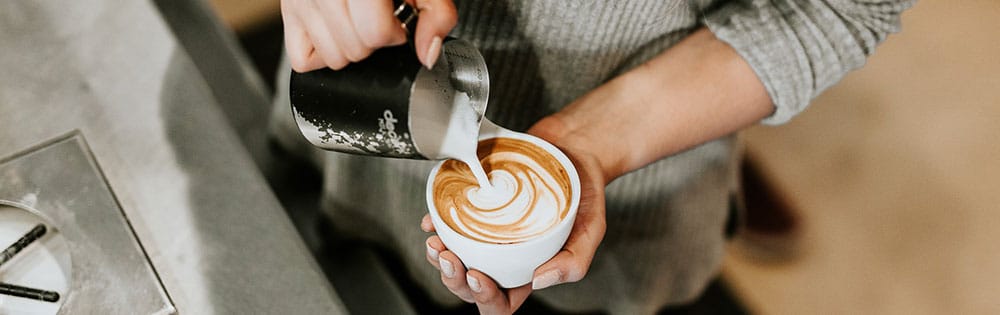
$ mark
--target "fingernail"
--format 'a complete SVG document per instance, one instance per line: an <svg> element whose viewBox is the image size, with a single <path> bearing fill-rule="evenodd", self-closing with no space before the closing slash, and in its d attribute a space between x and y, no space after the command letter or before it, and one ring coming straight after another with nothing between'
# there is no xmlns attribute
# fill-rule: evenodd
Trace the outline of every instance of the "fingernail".
<svg viewBox="0 0 1000 315"><path fill-rule="evenodd" d="M481 287L479 281L475 278L468 274L467 273L466 279L467 277L467 282L471 290L477 293L481 292Z"/></svg>
<svg viewBox="0 0 1000 315"><path fill-rule="evenodd" d="M454 275L455 271L450 261L447 260L443 258L439 258L439 264L441 268L442 273L448 278L452 278Z"/></svg>
<svg viewBox="0 0 1000 315"><path fill-rule="evenodd" d="M560 280L560 275L558 270L552 270L534 278L532 282L532 286L533 290L538 290L546 288L556 284Z"/></svg>
<svg viewBox="0 0 1000 315"><path fill-rule="evenodd" d="M424 62L428 69L432 69L438 58L441 50L442 40L439 36L435 36L432 41L425 56L426 60Z"/></svg>
<svg viewBox="0 0 1000 315"><path fill-rule="evenodd" d="M426 250L428 255L433 259L439 259L439 252L433 248L428 244L426 244Z"/></svg>

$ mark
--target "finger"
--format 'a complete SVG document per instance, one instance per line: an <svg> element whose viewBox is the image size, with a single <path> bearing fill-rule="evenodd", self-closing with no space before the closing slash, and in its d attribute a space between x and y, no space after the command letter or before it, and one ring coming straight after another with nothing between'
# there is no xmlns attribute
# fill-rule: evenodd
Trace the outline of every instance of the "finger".
<svg viewBox="0 0 1000 315"><path fill-rule="evenodd" d="M324 62L318 55L314 54L315 49L309 37L294 11L290 6L289 1L282 1L282 18L285 36L284 37L286 52L293 70L301 73L321 68L324 66Z"/></svg>
<svg viewBox="0 0 1000 315"><path fill-rule="evenodd" d="M520 307L532 291L531 286L527 285L507 290L501 290L494 281L484 274L476 270L471 270L467 272L467 283L472 292L478 308L481 314L510 314Z"/></svg>
<svg viewBox="0 0 1000 315"><path fill-rule="evenodd" d="M567 241L562 250L546 263L536 269L532 284L533 290L539 290L556 284L579 281L586 275L595 253L606 231L606 222L604 218L605 209L604 204L603 191L594 191L595 187L581 192L581 201L576 219ZM581 178L582 183L585 178Z"/></svg>
<svg viewBox="0 0 1000 315"><path fill-rule="evenodd" d="M350 14L346 0L325 0L316 2L324 18L323 21L327 28L330 34L345 58L351 62L356 62L361 60L368 56L373 49L363 43L355 30L354 23ZM367 21L358 21L364 25Z"/></svg>
<svg viewBox="0 0 1000 315"><path fill-rule="evenodd" d="M330 31L324 19L320 8L312 4L308 10L303 10L301 19L308 35L316 49L315 54L322 58L326 66L335 70L340 69L347 65L349 61L344 55Z"/></svg>
<svg viewBox="0 0 1000 315"><path fill-rule="evenodd" d="M406 42L406 36L405 32L401 26L400 21L395 18L393 14L394 9L390 1L355 0L349 0L347 4L354 30L360 39L361 43L371 49L402 44Z"/></svg>
<svg viewBox="0 0 1000 315"><path fill-rule="evenodd" d="M475 302L466 280L466 271L463 265L456 255L449 251L442 251L439 255L439 263L441 274L441 281L451 292L464 301L471 303Z"/></svg>
<svg viewBox="0 0 1000 315"><path fill-rule="evenodd" d="M428 237L425 242L426 250L426 257L427 261L437 269L440 270L439 261L439 254L447 249L436 234L435 236Z"/></svg>
<svg viewBox="0 0 1000 315"><path fill-rule="evenodd" d="M436 230L430 217L429 214L425 214L421 220L420 224L421 228L424 232L435 232Z"/></svg>
<svg viewBox="0 0 1000 315"><path fill-rule="evenodd" d="M420 17L414 39L418 57L426 67L432 68L437 59L440 54L444 38L454 27L457 23L457 12L452 0L417 0L416 3L417 8L420 12Z"/></svg>

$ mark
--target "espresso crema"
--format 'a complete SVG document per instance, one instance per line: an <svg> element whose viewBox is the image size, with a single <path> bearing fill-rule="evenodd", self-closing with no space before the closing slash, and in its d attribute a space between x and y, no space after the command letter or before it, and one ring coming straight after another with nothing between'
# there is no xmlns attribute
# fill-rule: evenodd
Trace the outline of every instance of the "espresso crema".
<svg viewBox="0 0 1000 315"><path fill-rule="evenodd" d="M467 165L457 160L449 160L443 163L433 181L433 201L441 219L455 231L469 238L483 242L503 244L523 242L539 236L556 227L568 214L572 200L570 178L563 166L551 153L528 141L510 138L493 138L480 141L477 150L479 159L493 186L481 188Z"/></svg>

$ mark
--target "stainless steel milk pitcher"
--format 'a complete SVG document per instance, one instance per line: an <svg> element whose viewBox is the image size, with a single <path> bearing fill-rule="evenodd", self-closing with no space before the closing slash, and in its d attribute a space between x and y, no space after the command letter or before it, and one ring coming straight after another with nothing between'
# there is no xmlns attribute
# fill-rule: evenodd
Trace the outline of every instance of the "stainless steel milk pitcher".
<svg viewBox="0 0 1000 315"><path fill-rule="evenodd" d="M489 89L489 80L485 62L477 49L469 42L449 37L444 40L441 54L432 70L422 67L411 44L378 49L367 58L337 71L327 68L304 73L291 72L290 97L293 114L300 131L312 144L324 149L347 153L400 158L425 159L442 159L451 157L441 152L446 138L455 136L454 124L456 119L473 119L476 127L468 137L477 137L479 124L485 112ZM416 11L401 1L397 1L398 8L395 13L405 28L412 32L416 23ZM470 110L476 113L470 117ZM413 16L404 16L412 12Z"/></svg>

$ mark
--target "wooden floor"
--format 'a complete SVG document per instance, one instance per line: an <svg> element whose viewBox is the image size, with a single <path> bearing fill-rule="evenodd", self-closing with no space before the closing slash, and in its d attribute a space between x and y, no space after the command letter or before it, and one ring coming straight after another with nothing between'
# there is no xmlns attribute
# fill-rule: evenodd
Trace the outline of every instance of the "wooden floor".
<svg viewBox="0 0 1000 315"><path fill-rule="evenodd" d="M802 254L797 260L781 265L764 264L731 253L724 267L724 277L753 312L764 314L954 314L1000 314L1000 0L923 0L904 15L904 32L890 37L866 66L817 99L811 108L787 125L776 127L756 127L745 133L749 149L759 158L763 168L793 204L802 211L805 225ZM275 17L278 0L232 1L212 0L224 20L240 31Z"/></svg>
<svg viewBox="0 0 1000 315"><path fill-rule="evenodd" d="M805 218L804 254L794 262L778 266L763 264L732 253L725 264L725 276L753 311L763 314L867 314L1000 314L1000 0L922 1L903 16L903 32L890 37L866 66L820 97L807 111L787 125L776 127L756 127L745 133L749 149L761 158L763 167Z"/></svg>

